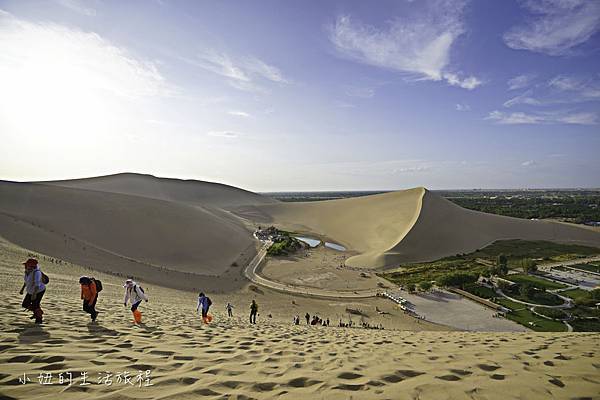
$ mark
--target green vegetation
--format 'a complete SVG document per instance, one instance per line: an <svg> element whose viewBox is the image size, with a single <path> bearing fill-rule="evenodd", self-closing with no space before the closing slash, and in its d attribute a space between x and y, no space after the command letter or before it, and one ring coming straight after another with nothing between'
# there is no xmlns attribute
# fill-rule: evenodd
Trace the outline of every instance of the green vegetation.
<svg viewBox="0 0 600 400"><path fill-rule="evenodd" d="M558 289L567 287L567 285L562 284L553 282L539 277L529 275L519 274L514 274L506 277L506 279L519 284L529 283L536 288L541 289L548 289L546 290Z"/></svg>
<svg viewBox="0 0 600 400"><path fill-rule="evenodd" d="M567 331L566 325L561 322L546 319L536 315L527 309L521 309L507 314L507 318L535 331L546 332L548 331L553 332L562 332ZM530 324L531 321L533 325Z"/></svg>
<svg viewBox="0 0 600 400"><path fill-rule="evenodd" d="M521 269L522 267L524 273L529 274L533 273L538 270L537 269L537 265L534 260L533 260L529 258L526 258L521 260Z"/></svg>
<svg viewBox="0 0 600 400"><path fill-rule="evenodd" d="M600 289L595 289L591 291L586 292L588 293L586 294L581 293L578 295L580 296L575 299L575 304L579 306L586 306L590 307L594 306L598 303L600 303Z"/></svg>
<svg viewBox="0 0 600 400"><path fill-rule="evenodd" d="M487 299L494 299L497 295L493 290L487 287L473 283L469 284L465 284L462 289L476 296Z"/></svg>
<svg viewBox="0 0 600 400"><path fill-rule="evenodd" d="M600 249L586 246L560 244L544 241L505 240L495 242L484 248L469 254L460 254L448 257L432 262L403 265L393 272L379 274L397 285L407 285L411 283L417 284L424 281L435 281L440 284L439 280L445 275L456 273L463 273L487 276L494 274L502 275L510 268L522 268L523 259L554 261L564 261L594 255L600 255ZM559 288L564 286L547 281L546 288Z"/></svg>
<svg viewBox="0 0 600 400"><path fill-rule="evenodd" d="M560 309L551 308L539 307L535 307L534 310L538 313L553 319L564 319L569 317L569 315L562 310Z"/></svg>
<svg viewBox="0 0 600 400"><path fill-rule="evenodd" d="M280 238L276 242L271 245L267 251L267 255L274 256L287 255L293 252L302 247L301 243L297 239L293 237L287 232L282 231L278 231Z"/></svg>
<svg viewBox="0 0 600 400"><path fill-rule="evenodd" d="M600 221L600 191L557 191L538 191L490 192L475 191L453 192L441 192L442 195L460 206L470 209L490 213L528 219L554 218L576 223L583 223L593 221Z"/></svg>
<svg viewBox="0 0 600 400"><path fill-rule="evenodd" d="M508 296L514 299L534 304L553 306L564 304L563 300L554 294L537 289L527 282L503 292Z"/></svg>
<svg viewBox="0 0 600 400"><path fill-rule="evenodd" d="M600 309L593 307L578 306L574 308L569 310L574 317L589 318L600 318Z"/></svg>
<svg viewBox="0 0 600 400"><path fill-rule="evenodd" d="M592 263L587 263L589 264L580 264L574 265L571 267L587 271L598 273L600 273L600 266Z"/></svg>
<svg viewBox="0 0 600 400"><path fill-rule="evenodd" d="M508 299L500 297L496 299L495 303L499 304L513 311L522 309L527 307L526 305L519 303L513 301Z"/></svg>
<svg viewBox="0 0 600 400"><path fill-rule="evenodd" d="M425 292L430 290L433 286L433 284L429 281L424 281L420 283L419 284L419 288L421 291L425 291Z"/></svg>
<svg viewBox="0 0 600 400"><path fill-rule="evenodd" d="M589 296L589 295L588 291L581 289L577 288L575 289L571 289L563 291L560 292L561 295L568 297L574 300L577 300L577 298L584 297L584 298Z"/></svg>
<svg viewBox="0 0 600 400"><path fill-rule="evenodd" d="M577 319L569 322L574 329L574 331L581 332L600 332L600 319Z"/></svg>

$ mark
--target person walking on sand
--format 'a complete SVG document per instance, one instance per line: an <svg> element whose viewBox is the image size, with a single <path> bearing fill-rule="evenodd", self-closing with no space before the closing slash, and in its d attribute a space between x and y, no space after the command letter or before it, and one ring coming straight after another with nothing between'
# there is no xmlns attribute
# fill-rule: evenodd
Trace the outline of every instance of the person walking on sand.
<svg viewBox="0 0 600 400"><path fill-rule="evenodd" d="M136 283L133 279L127 279L124 285L125 290L124 305L127 306L128 301L131 301L131 310L133 314L135 323L139 325L142 321L142 313L138 309L138 308L142 301L148 302L148 298L145 294L143 288Z"/></svg>
<svg viewBox="0 0 600 400"><path fill-rule="evenodd" d="M83 301L83 311L90 314L92 322L96 320L98 313L95 309L95 306L97 302L98 294L98 287L102 285L97 285L96 280L92 278L86 276L82 276L79 281L81 288L81 298Z"/></svg>
<svg viewBox="0 0 600 400"><path fill-rule="evenodd" d="M35 324L41 324L43 321L43 311L40 304L46 289L45 283L48 283L48 278L43 274L38 265L38 260L31 258L23 263L25 271L24 274L24 283L19 293L23 294L26 289L26 294L22 303L22 307L33 312L33 316L30 318L35 319Z"/></svg>
<svg viewBox="0 0 600 400"><path fill-rule="evenodd" d="M252 300L252 302L250 308L250 323L252 324L256 324L256 318L258 311L258 306L255 300Z"/></svg>
<svg viewBox="0 0 600 400"><path fill-rule="evenodd" d="M199 295L198 299L197 312L201 310L202 317L202 321L207 324L207 323L211 322L212 318L210 317L208 313L209 309L212 304L212 302L210 298L206 296L203 292L200 292Z"/></svg>
<svg viewBox="0 0 600 400"><path fill-rule="evenodd" d="M310 323L310 315L311 314L307 313L306 312L305 317L307 325L311 324Z"/></svg>
<svg viewBox="0 0 600 400"><path fill-rule="evenodd" d="M226 306L227 314L228 312L228 317L233 317L233 313L232 311L234 307L229 301Z"/></svg>

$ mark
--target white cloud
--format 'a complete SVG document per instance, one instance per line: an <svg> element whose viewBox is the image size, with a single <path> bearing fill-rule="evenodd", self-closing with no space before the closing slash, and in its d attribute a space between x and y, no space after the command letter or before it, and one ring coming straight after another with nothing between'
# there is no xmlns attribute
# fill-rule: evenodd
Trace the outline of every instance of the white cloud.
<svg viewBox="0 0 600 400"><path fill-rule="evenodd" d="M600 100L600 80L593 78L587 78L564 75L559 75L543 83L538 84L523 93L508 100L503 104L506 108L521 104L536 106L544 106L560 104L570 104Z"/></svg>
<svg viewBox="0 0 600 400"><path fill-rule="evenodd" d="M251 116L249 113L242 111L228 111L228 114L231 115L236 116L243 117L247 118Z"/></svg>
<svg viewBox="0 0 600 400"><path fill-rule="evenodd" d="M215 137L219 137L223 138L232 139L237 138L241 136L240 133L232 131L210 131L206 133L208 134L207 135Z"/></svg>
<svg viewBox="0 0 600 400"><path fill-rule="evenodd" d="M524 88L528 86L536 77L536 75L532 74L523 74L514 77L507 82L509 89L510 90L514 90Z"/></svg>
<svg viewBox="0 0 600 400"><path fill-rule="evenodd" d="M481 85L483 82L479 79L473 76L468 77L460 80L459 76L453 73L444 73L443 76L446 80L448 84L470 90L474 89Z"/></svg>
<svg viewBox="0 0 600 400"><path fill-rule="evenodd" d="M413 18L406 17L402 19L398 18L390 22L387 29L379 29L353 20L347 15L339 17L330 29L329 38L340 55L367 64L400 72L419 80L447 81L451 85L458 86L467 89L473 89L481 84L481 80L471 76L462 79L458 74L447 71L450 61L450 53L453 43L464 31L462 17L465 1L438 0L429 2L430 7Z"/></svg>
<svg viewBox="0 0 600 400"><path fill-rule="evenodd" d="M459 103L455 105L455 109L458 111L470 111L471 109L471 107L467 104L461 104Z"/></svg>
<svg viewBox="0 0 600 400"><path fill-rule="evenodd" d="M282 84L291 83L283 75L277 67L268 64L255 57L233 58L224 53L220 53L215 51L207 51L197 55L196 59L190 59L184 58L183 60L191 64L211 72L222 76L228 79L228 83L234 88L246 91L253 91L260 92L265 90L256 82L262 80Z"/></svg>
<svg viewBox="0 0 600 400"><path fill-rule="evenodd" d="M526 0L522 2L524 9L529 10L531 14L523 25L515 26L503 35L506 45L514 49L521 49L553 55L560 55L567 54L572 48L585 42L600 30L600 1L594 0Z"/></svg>
<svg viewBox="0 0 600 400"><path fill-rule="evenodd" d="M597 113L587 112L571 113L562 111L539 113L531 113L517 112L507 113L495 110L489 113L486 119L494 121L499 124L506 125L531 124L563 124L586 125L594 125L598 124L598 117Z"/></svg>
<svg viewBox="0 0 600 400"><path fill-rule="evenodd" d="M537 162L534 160L528 160L522 163L521 162L521 166L528 167L537 165Z"/></svg>
<svg viewBox="0 0 600 400"><path fill-rule="evenodd" d="M503 107L511 107L515 105L522 104L537 106L542 104L541 101L531 96L534 91L528 90L522 94L512 98L503 103Z"/></svg>
<svg viewBox="0 0 600 400"><path fill-rule="evenodd" d="M64 91L72 90L78 92L98 91L124 97L139 97L172 94L174 89L168 85L154 63L134 57L127 50L115 46L97 34L85 32L50 23L33 23L18 19L10 14L0 10L0 87L5 95L11 94L11 90L30 90L32 95L42 92L55 92L65 96ZM72 99L77 102L82 99Z"/></svg>

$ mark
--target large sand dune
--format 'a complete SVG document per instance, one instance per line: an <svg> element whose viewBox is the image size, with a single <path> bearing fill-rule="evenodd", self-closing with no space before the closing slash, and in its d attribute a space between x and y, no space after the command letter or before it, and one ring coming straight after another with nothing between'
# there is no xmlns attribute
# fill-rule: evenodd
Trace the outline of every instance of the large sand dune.
<svg viewBox="0 0 600 400"><path fill-rule="evenodd" d="M350 250L359 253L346 260L346 265L364 267L389 267L408 262L429 261L456 254L471 252L496 240L505 239L519 239L542 240L581 244L600 247L600 234L574 226L546 221L532 221L477 212L465 209L423 188L417 188L408 190L355 198L317 202L287 203L241 207L235 212L258 223L272 223L285 229L322 236L342 244Z"/></svg>
<svg viewBox="0 0 600 400"><path fill-rule="evenodd" d="M219 209L211 209L180 203L120 194L45 185L24 183L0 182L0 216L3 235L15 243L65 259L89 265L101 270L123 273L169 272L168 281L189 280L188 274L221 275L228 271L233 263L255 255L255 245L250 232L239 219ZM177 282L167 282L175 286Z"/></svg>
<svg viewBox="0 0 600 400"><path fill-rule="evenodd" d="M222 184L195 180L186 180L167 178L161 178L150 175L131 173L122 173L113 175L79 179L39 182L45 184L66 187L132 195L163 200L180 202L199 206L225 208L244 205L257 204L270 204L278 202L268 197L231 186Z"/></svg>

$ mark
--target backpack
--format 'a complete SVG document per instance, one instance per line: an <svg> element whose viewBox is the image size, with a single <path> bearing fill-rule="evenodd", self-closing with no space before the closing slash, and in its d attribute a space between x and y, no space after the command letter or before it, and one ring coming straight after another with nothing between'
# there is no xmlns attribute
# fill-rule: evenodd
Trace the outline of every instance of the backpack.
<svg viewBox="0 0 600 400"><path fill-rule="evenodd" d="M96 288L97 293L101 292L103 289L102 282L100 280L93 278L91 279L95 282Z"/></svg>
<svg viewBox="0 0 600 400"><path fill-rule="evenodd" d="M207 304L209 308L212 304L212 302L210 298L208 296L207 299Z"/></svg>
<svg viewBox="0 0 600 400"><path fill-rule="evenodd" d="M39 271L41 274L41 282L45 285L47 285L48 284L50 280L48 276L40 270Z"/></svg>

